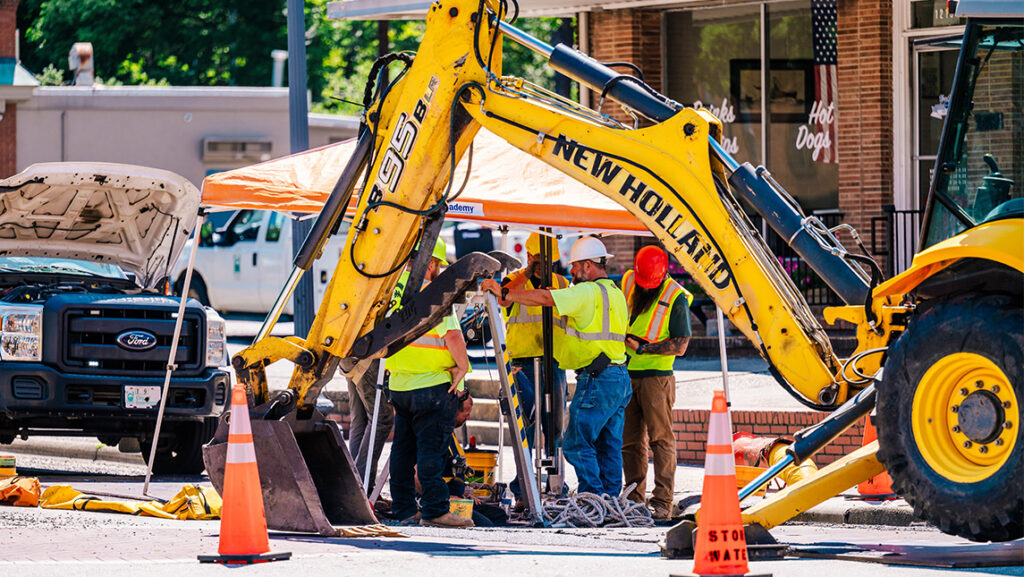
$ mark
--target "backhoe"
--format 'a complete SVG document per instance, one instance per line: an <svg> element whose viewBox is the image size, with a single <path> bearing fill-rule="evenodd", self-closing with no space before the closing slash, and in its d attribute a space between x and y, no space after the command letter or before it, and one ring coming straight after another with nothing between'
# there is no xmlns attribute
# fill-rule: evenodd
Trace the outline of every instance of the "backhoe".
<svg viewBox="0 0 1024 577"><path fill-rule="evenodd" d="M721 145L722 125L709 111L682 106L641 82L562 44L552 46L515 28L505 0L440 0L431 6L418 53L388 55L373 67L359 143L296 260L294 271L256 342L233 358L234 369L251 396L254 434L270 527L332 534L332 524L369 522L372 518L338 429L326 426L314 407L319 391L339 366L346 371L373 357L394 352L432 327L463 292L507 265L479 252L460 259L418 294L429 253L415 246L433 247L448 202L455 197L454 169L481 127L620 203L648 228L759 351L781 386L808 407L831 413L822 423L798 434L787 459L740 491L746 497L789 463L803 461L874 409L879 439L744 512L745 523L767 529L885 469L917 514L946 532L977 540L1007 540L1022 537L1024 450L1020 424L1024 377L1024 210L1015 179L1021 178L1021 19L969 19L919 252L909 269L888 279L871 257L846 250L839 238L846 226L831 230L801 208L766 169L735 160ZM280 309L340 221L357 185L361 190L345 250L307 337L269 337ZM846 303L824 311L827 322L843 319L857 326L858 347L850 357L840 357L798 290L746 215L744 204L759 213ZM624 107L638 122L623 123L502 71L502 40L514 41L547 57L552 68ZM296 363L288 389L270 397L264 367L283 358ZM225 455L225 425L205 452L210 476L219 484ZM692 524L672 528L662 548L666 555L686 554ZM386 317L394 285L408 264L412 272L401 313ZM982 87L988 110L998 110L999 119L979 116ZM996 170L996 159L1010 169L1006 175Z"/></svg>

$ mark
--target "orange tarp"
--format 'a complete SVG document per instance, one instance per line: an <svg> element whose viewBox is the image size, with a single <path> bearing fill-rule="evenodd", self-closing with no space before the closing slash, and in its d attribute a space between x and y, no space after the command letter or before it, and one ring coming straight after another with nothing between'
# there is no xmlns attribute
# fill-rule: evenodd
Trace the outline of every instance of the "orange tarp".
<svg viewBox="0 0 1024 577"><path fill-rule="evenodd" d="M481 129L474 143L471 175L462 195L450 204L446 219L532 228L546 227L629 233L646 233L647 229L631 214L615 202L529 155L513 147L493 134ZM238 209L247 208L296 213L319 212L335 185L338 177L355 148L355 141L351 140L250 166L210 175L203 181L202 198L205 206ZM468 153L456 169L453 190L458 190L466 175Z"/></svg>

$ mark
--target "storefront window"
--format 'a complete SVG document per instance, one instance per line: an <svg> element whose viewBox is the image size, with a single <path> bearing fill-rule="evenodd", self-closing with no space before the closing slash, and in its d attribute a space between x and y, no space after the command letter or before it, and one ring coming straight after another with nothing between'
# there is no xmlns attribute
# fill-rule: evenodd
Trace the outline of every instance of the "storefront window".
<svg viewBox="0 0 1024 577"><path fill-rule="evenodd" d="M767 105L762 104L762 78L760 6L701 9L667 13L667 95L686 105L703 105L726 123L725 134L731 151L739 160L765 164L807 211L838 208L838 179L836 117L836 4L827 0L807 0L767 3L768 23L767 51L769 55ZM767 119L767 142L762 151L761 123Z"/></svg>
<svg viewBox="0 0 1024 577"><path fill-rule="evenodd" d="M703 106L720 119L724 126L725 149L739 159L756 164L761 163L760 30L760 13L757 5L732 8L670 12L665 15L667 28L667 90L670 97L688 106Z"/></svg>
<svg viewBox="0 0 1024 577"><path fill-rule="evenodd" d="M941 27L962 25L965 21L950 14L947 7L947 0L912 0L911 5L912 21L911 26L915 29Z"/></svg>

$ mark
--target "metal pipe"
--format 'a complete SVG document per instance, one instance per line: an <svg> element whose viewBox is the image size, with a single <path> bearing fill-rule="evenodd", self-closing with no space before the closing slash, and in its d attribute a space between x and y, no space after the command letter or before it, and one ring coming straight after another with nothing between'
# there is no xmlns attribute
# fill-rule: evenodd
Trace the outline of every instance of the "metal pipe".
<svg viewBox="0 0 1024 577"><path fill-rule="evenodd" d="M204 216L200 214L193 231L193 241L182 287L174 330L165 375L150 453L147 463L147 468L142 495L149 496L148 492L156 453L167 401L172 372L177 368L175 362L178 344L182 327L191 279L200 238L200 233L204 220Z"/></svg>
<svg viewBox="0 0 1024 577"><path fill-rule="evenodd" d="M291 274L283 287L254 340L253 344L270 335L284 308L305 271L298 267L293 267Z"/></svg>
<svg viewBox="0 0 1024 577"><path fill-rule="evenodd" d="M503 21L498 21L498 30L505 36L511 40L533 51L546 57L550 57L554 49L551 45L539 39L534 37L510 24Z"/></svg>

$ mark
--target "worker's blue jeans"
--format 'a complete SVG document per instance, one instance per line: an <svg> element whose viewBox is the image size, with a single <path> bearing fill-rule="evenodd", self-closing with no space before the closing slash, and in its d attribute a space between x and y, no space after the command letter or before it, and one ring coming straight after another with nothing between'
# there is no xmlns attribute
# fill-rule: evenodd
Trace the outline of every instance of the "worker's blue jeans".
<svg viewBox="0 0 1024 577"><path fill-rule="evenodd" d="M449 490L442 476L448 444L454 427L458 403L456 394L448 393L449 384L445 383L411 391L390 391L391 402L395 409L395 424L390 466L390 486L392 497L392 510L396 519L403 520L413 516L417 511L415 496L415 478L417 474L422 488L420 502L420 508L423 518L432 519L449 512Z"/></svg>
<svg viewBox="0 0 1024 577"><path fill-rule="evenodd" d="M622 439L625 409L633 393L626 366L609 366L595 378L585 371L577 376L577 386L569 410L569 421L563 444L563 452L567 461L573 465L579 482L577 491L618 496L622 488Z"/></svg>
<svg viewBox="0 0 1024 577"><path fill-rule="evenodd" d="M536 419L542 419L542 429L545 434L550 434L542 415L534 415L535 395L534 385L537 381L535 373L534 357L511 359L512 368L520 368L514 379L520 406L525 421L530 421L525 430L528 446L532 454L534 441ZM565 372L555 362L555 369L553 373L553 383L555 387L561 387L563 400L566 394L566 381ZM509 488L518 500L521 496L521 492L518 477L509 484ZM560 438L556 440L556 446L562 442ZM543 364L540 368L543 372Z"/></svg>

